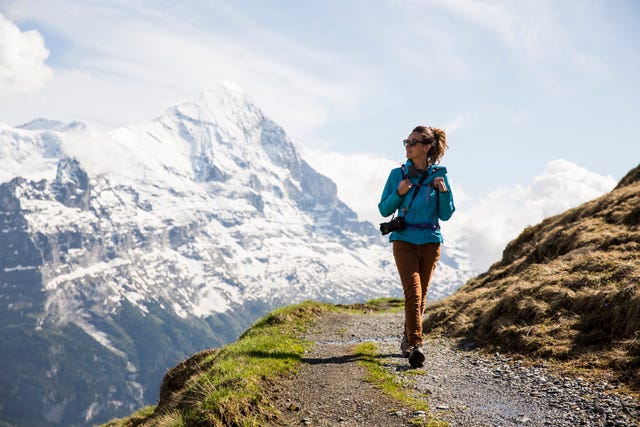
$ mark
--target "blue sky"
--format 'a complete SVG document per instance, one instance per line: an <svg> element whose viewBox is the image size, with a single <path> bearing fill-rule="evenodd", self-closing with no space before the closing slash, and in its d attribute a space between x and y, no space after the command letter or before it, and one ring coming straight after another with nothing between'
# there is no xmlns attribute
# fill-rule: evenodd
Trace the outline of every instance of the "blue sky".
<svg viewBox="0 0 640 427"><path fill-rule="evenodd" d="M27 1L1 0L0 13L0 122L17 125L38 116L66 121L79 120L103 129L152 120L177 102L197 98L202 89L230 79L244 89L267 115L281 124L312 165L338 182L339 195L364 218L379 223L375 208L389 168L403 160L402 140L416 124L426 124L446 129L450 147L444 158L460 210L450 232L469 239L483 269L522 227L606 192L640 160L640 2L634 0L518 1L441 0L407 1L89 1L71 0Z"/></svg>

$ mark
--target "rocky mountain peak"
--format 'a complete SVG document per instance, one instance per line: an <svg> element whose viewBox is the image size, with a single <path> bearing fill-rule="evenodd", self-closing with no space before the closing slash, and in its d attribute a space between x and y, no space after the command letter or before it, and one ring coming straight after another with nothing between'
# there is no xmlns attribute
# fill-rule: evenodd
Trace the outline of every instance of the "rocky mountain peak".
<svg viewBox="0 0 640 427"><path fill-rule="evenodd" d="M232 178L238 182L248 183L256 180L256 176L275 174L271 163L282 167L287 175L301 176L301 159L283 129L267 118L245 93L229 82L203 91L199 99L182 103L170 109L156 121L161 125L161 129L149 129L149 133L159 138L158 131L163 132L167 129L179 135L181 139L173 141L184 146L176 148L189 156L193 175L196 181L211 181L224 182Z"/></svg>
<svg viewBox="0 0 640 427"><path fill-rule="evenodd" d="M212 126L219 134L219 138L225 140L229 143L249 143L256 146L259 141L259 136L257 132L264 117L263 113L241 89L230 83L223 83L211 88L204 89L197 100L184 102L174 107L170 108L167 114L171 116L175 116L180 120L192 124Z"/></svg>
<svg viewBox="0 0 640 427"><path fill-rule="evenodd" d="M62 132L73 131L81 131L86 130L86 126L84 123L77 121L73 121L69 123L62 122L57 120L53 120L45 118L38 118L26 123L15 127L19 129L39 131L42 130L58 131Z"/></svg>
<svg viewBox="0 0 640 427"><path fill-rule="evenodd" d="M53 191L56 199L65 206L73 206L85 210L89 208L90 190L89 178L87 173L75 158L62 158L58 163L56 177L52 184Z"/></svg>

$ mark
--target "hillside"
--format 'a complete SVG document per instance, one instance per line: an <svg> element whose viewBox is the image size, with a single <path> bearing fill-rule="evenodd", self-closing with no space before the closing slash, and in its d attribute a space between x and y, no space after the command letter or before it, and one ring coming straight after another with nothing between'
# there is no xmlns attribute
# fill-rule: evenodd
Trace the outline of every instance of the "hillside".
<svg viewBox="0 0 640 427"><path fill-rule="evenodd" d="M459 346L457 340L433 336L425 341L425 368L411 369L399 352L402 318L402 301L382 299L362 305L334 306L309 302L277 310L260 320L237 341L221 349L202 351L167 372L160 390L158 405L144 408L126 419L110 421L105 427L291 426L296 425L355 427L383 426L388 427L422 426L426 427L524 425L535 427L552 426L633 426L640 422L640 401L622 393L613 393L607 383L558 375L541 364L532 366L498 353L491 354Z"/></svg>
<svg viewBox="0 0 640 427"><path fill-rule="evenodd" d="M453 295L429 307L424 330L467 339L486 348L526 355L530 357L556 360L583 375L596 372L618 383L640 390L640 232L640 166L628 173L610 193L526 229L504 249L502 260L496 263L485 273L469 281Z"/></svg>

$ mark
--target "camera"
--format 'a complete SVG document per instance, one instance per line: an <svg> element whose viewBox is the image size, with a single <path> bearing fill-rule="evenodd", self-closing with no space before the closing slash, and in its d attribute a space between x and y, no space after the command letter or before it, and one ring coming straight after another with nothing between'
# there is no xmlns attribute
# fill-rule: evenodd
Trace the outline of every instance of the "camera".
<svg viewBox="0 0 640 427"><path fill-rule="evenodd" d="M380 224L380 230L382 235L389 234L391 232L404 230L405 226L405 222L404 217L396 217L388 222Z"/></svg>

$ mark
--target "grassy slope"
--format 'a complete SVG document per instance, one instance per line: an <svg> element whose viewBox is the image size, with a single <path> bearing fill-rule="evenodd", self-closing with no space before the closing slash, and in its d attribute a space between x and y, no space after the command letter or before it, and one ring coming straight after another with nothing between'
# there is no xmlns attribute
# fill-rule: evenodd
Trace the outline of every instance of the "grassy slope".
<svg viewBox="0 0 640 427"><path fill-rule="evenodd" d="M489 348L557 361L585 375L596 373L629 386L636 391L640 389L640 165L628 173L613 191L599 198L528 228L505 248L502 260L494 265L485 273L469 281L453 295L429 307L424 330L469 339Z"/></svg>
<svg viewBox="0 0 640 427"><path fill-rule="evenodd" d="M305 303L274 311L260 320L235 342L218 350L205 350L180 363L166 374L160 392L160 400L157 407L148 407L125 419L113 421L105 425L111 427L157 426L168 427L191 426L262 426L265 420L275 417L277 412L263 392L274 379L296 369L304 353L305 343L297 338L319 313L329 309L325 304Z"/></svg>
<svg viewBox="0 0 640 427"><path fill-rule="evenodd" d="M394 310L401 306L401 300L380 299L371 301L366 304L337 306L308 302L275 310L257 322L235 342L217 350L206 350L198 353L174 367L165 375L160 392L160 400L157 406L149 406L126 418L110 421L104 427L135 427L139 426L170 427L195 426L261 426L278 417L278 411L269 400L271 388L278 378L297 371L307 346L312 344L300 339L301 334L320 314L329 310Z"/></svg>

